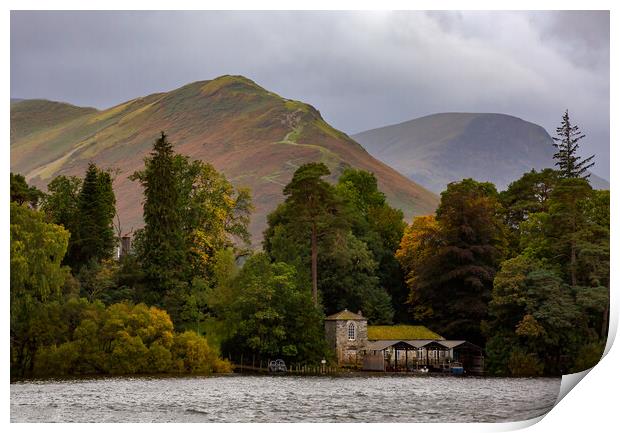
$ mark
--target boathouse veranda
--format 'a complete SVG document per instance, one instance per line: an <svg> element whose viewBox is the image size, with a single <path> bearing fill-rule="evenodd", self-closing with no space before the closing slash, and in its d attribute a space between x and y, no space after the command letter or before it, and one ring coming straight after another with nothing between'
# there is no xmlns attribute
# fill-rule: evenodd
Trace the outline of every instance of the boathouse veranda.
<svg viewBox="0 0 620 433"><path fill-rule="evenodd" d="M379 340L377 341L370 341L363 351L363 369L369 371L386 371L403 372L420 370L425 367L431 371L448 371L451 363L460 362L467 366L471 374L482 374L484 366L482 349L477 346L463 340L406 340Z"/></svg>

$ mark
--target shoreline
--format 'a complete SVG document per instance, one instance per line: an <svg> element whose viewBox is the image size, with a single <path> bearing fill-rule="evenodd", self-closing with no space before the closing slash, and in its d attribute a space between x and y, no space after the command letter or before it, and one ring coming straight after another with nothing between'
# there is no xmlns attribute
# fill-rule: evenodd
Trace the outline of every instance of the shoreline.
<svg viewBox="0 0 620 433"><path fill-rule="evenodd" d="M327 373L323 374L290 372L284 373L235 372L227 373L218 373L202 374L198 373L184 374L143 374L121 375L96 375L74 376L44 377L33 377L10 380L10 385L17 384L23 384L39 382L65 382L82 381L126 379L147 380L170 379L215 378L220 377L295 377L297 378L310 377L350 378L367 377L383 378L388 377L403 377L420 378L427 377L440 378L451 377L465 379L559 379L563 376L500 376L478 375L453 375L449 373L431 372L427 373L405 372L383 372L361 371L342 371L335 373Z"/></svg>

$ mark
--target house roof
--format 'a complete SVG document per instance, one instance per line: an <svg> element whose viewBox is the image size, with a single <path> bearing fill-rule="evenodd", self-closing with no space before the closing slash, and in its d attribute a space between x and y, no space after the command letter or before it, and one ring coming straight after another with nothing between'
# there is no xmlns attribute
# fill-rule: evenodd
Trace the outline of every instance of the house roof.
<svg viewBox="0 0 620 433"><path fill-rule="evenodd" d="M383 340L369 342L366 348L368 350L375 351L379 351L384 350L389 347L395 347L399 350L405 350L403 349L414 350L418 348L410 344L410 342L403 341Z"/></svg>
<svg viewBox="0 0 620 433"><path fill-rule="evenodd" d="M431 343L436 343L437 341L438 340L422 339L418 339L414 340L409 340L408 342L418 348L422 348ZM442 342L443 344L443 339Z"/></svg>
<svg viewBox="0 0 620 433"><path fill-rule="evenodd" d="M346 309L340 312L329 316L324 319L326 320L368 320L360 314L358 314L351 312Z"/></svg>
<svg viewBox="0 0 620 433"><path fill-rule="evenodd" d="M453 348L467 342L464 340L443 340L445 341L441 341L441 344L449 348Z"/></svg>
<svg viewBox="0 0 620 433"><path fill-rule="evenodd" d="M430 330L424 326L400 325L387 326L379 325L368 326L368 340L396 340L400 341L415 340L444 340L444 338L438 334Z"/></svg>
<svg viewBox="0 0 620 433"><path fill-rule="evenodd" d="M483 351L480 347L468 342L464 340L439 340L417 339L413 340L381 340L369 341L365 349L373 351L381 351L393 346L400 351L405 349L412 350L425 348L426 349L437 349L441 350L450 349L461 348L479 351Z"/></svg>
<svg viewBox="0 0 620 433"><path fill-rule="evenodd" d="M484 350L480 347L474 344L464 340L447 340L439 342L443 345L451 349L456 349L454 348L463 349L468 349L483 352Z"/></svg>

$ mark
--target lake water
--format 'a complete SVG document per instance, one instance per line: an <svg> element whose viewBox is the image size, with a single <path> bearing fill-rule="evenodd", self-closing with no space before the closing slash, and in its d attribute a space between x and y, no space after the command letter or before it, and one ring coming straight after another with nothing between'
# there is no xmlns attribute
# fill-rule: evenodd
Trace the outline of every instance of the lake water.
<svg viewBox="0 0 620 433"><path fill-rule="evenodd" d="M258 376L230 375L213 377L155 378L114 378L89 380L20 382L11 384L10 416L12 422L501 422L527 420L544 414L552 408L560 389L561 378L514 379L435 376L374 376L332 377Z"/></svg>

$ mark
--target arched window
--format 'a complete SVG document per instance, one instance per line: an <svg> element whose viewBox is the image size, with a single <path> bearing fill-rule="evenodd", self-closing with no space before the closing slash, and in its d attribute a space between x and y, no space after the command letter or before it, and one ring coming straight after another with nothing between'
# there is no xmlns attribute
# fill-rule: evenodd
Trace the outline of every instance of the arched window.
<svg viewBox="0 0 620 433"><path fill-rule="evenodd" d="M356 332L355 325L352 321L348 326L348 338L351 342L352 341L356 339Z"/></svg>

